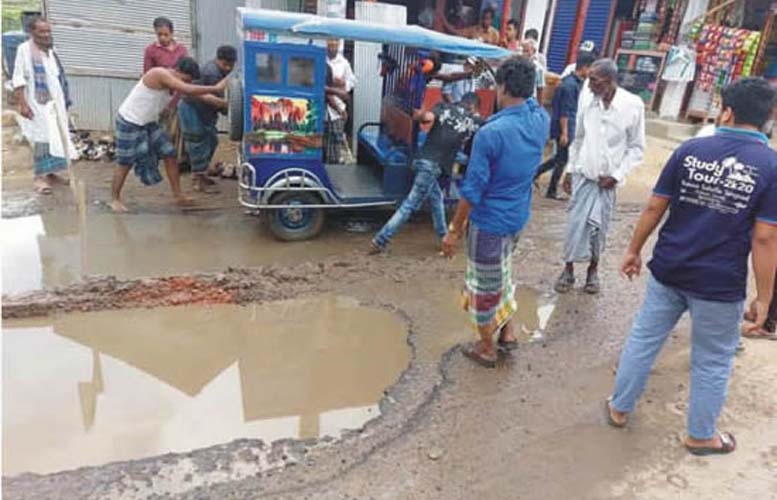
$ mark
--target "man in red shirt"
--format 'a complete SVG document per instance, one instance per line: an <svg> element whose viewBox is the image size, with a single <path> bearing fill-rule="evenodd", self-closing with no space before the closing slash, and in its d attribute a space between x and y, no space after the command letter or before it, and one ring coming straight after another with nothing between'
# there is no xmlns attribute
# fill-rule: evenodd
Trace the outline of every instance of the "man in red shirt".
<svg viewBox="0 0 777 500"><path fill-rule="evenodd" d="M175 40L174 35L174 30L172 21L164 17L159 17L154 20L153 25L157 37L157 41L146 47L144 54L144 73L155 67L173 68L178 60L188 55L186 47Z"/></svg>

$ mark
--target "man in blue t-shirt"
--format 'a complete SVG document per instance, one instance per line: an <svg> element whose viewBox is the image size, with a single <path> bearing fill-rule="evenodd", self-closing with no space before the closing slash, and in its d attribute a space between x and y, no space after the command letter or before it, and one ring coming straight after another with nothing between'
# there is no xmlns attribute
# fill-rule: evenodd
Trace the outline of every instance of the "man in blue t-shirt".
<svg viewBox="0 0 777 500"><path fill-rule="evenodd" d="M760 330L767 318L777 266L777 153L769 147L766 136L760 132L777 101L777 94L763 78L744 78L722 90L722 110L715 136L689 140L677 149L664 167L648 205L641 217L622 265L622 273L631 279L640 273L642 248L669 208L669 215L660 232L649 266L650 272L645 300L632 328L620 359L613 396L606 404L606 416L610 425L623 427L644 389L651 367L667 336L685 312L689 310L692 321L691 377L690 400L685 445L689 452L698 455L730 453L737 447L733 434L718 432L716 424L726 398L727 387L740 335L740 325L746 292L749 255L751 251L758 294L748 310L753 321L742 329L748 333Z"/></svg>

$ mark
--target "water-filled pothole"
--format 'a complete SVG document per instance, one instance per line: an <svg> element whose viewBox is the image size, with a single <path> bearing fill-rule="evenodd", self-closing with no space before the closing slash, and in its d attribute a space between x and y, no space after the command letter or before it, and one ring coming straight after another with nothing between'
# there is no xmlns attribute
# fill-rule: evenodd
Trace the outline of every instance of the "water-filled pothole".
<svg viewBox="0 0 777 500"><path fill-rule="evenodd" d="M378 404L386 387L394 383L410 361L406 322L395 313L359 305L353 298L329 297L295 300L243 307L228 305L111 311L66 315L52 319L3 322L3 475L14 475L24 472L44 473L209 446L239 438L279 439L336 436L344 429L358 428L379 414Z"/></svg>

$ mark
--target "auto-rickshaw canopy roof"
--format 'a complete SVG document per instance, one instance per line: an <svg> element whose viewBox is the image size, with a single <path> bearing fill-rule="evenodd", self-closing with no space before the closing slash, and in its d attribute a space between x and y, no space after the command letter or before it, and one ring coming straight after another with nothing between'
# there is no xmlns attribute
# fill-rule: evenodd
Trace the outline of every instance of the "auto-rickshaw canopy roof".
<svg viewBox="0 0 777 500"><path fill-rule="evenodd" d="M377 43L397 44L458 55L494 59L510 56L511 52L506 49L461 37L444 34L415 25L403 26L392 26L347 19L327 18L315 15L260 9L254 9L239 7L238 11L243 30L256 30L280 33L308 38L338 38Z"/></svg>

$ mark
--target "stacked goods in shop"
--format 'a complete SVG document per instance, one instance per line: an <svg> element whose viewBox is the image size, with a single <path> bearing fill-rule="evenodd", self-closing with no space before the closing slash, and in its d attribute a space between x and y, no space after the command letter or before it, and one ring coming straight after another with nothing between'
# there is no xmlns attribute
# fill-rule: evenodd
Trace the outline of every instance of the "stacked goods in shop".
<svg viewBox="0 0 777 500"><path fill-rule="evenodd" d="M638 25L634 35L634 49L639 50L653 50L655 46L654 38L658 21L658 14L654 12L643 12L640 16Z"/></svg>
<svg viewBox="0 0 777 500"><path fill-rule="evenodd" d="M705 91L718 90L727 84L743 76L749 76L752 72L761 36L760 32L751 31L714 25L704 25L695 32L697 36L697 62L700 66L700 72L698 82L700 88Z"/></svg>

